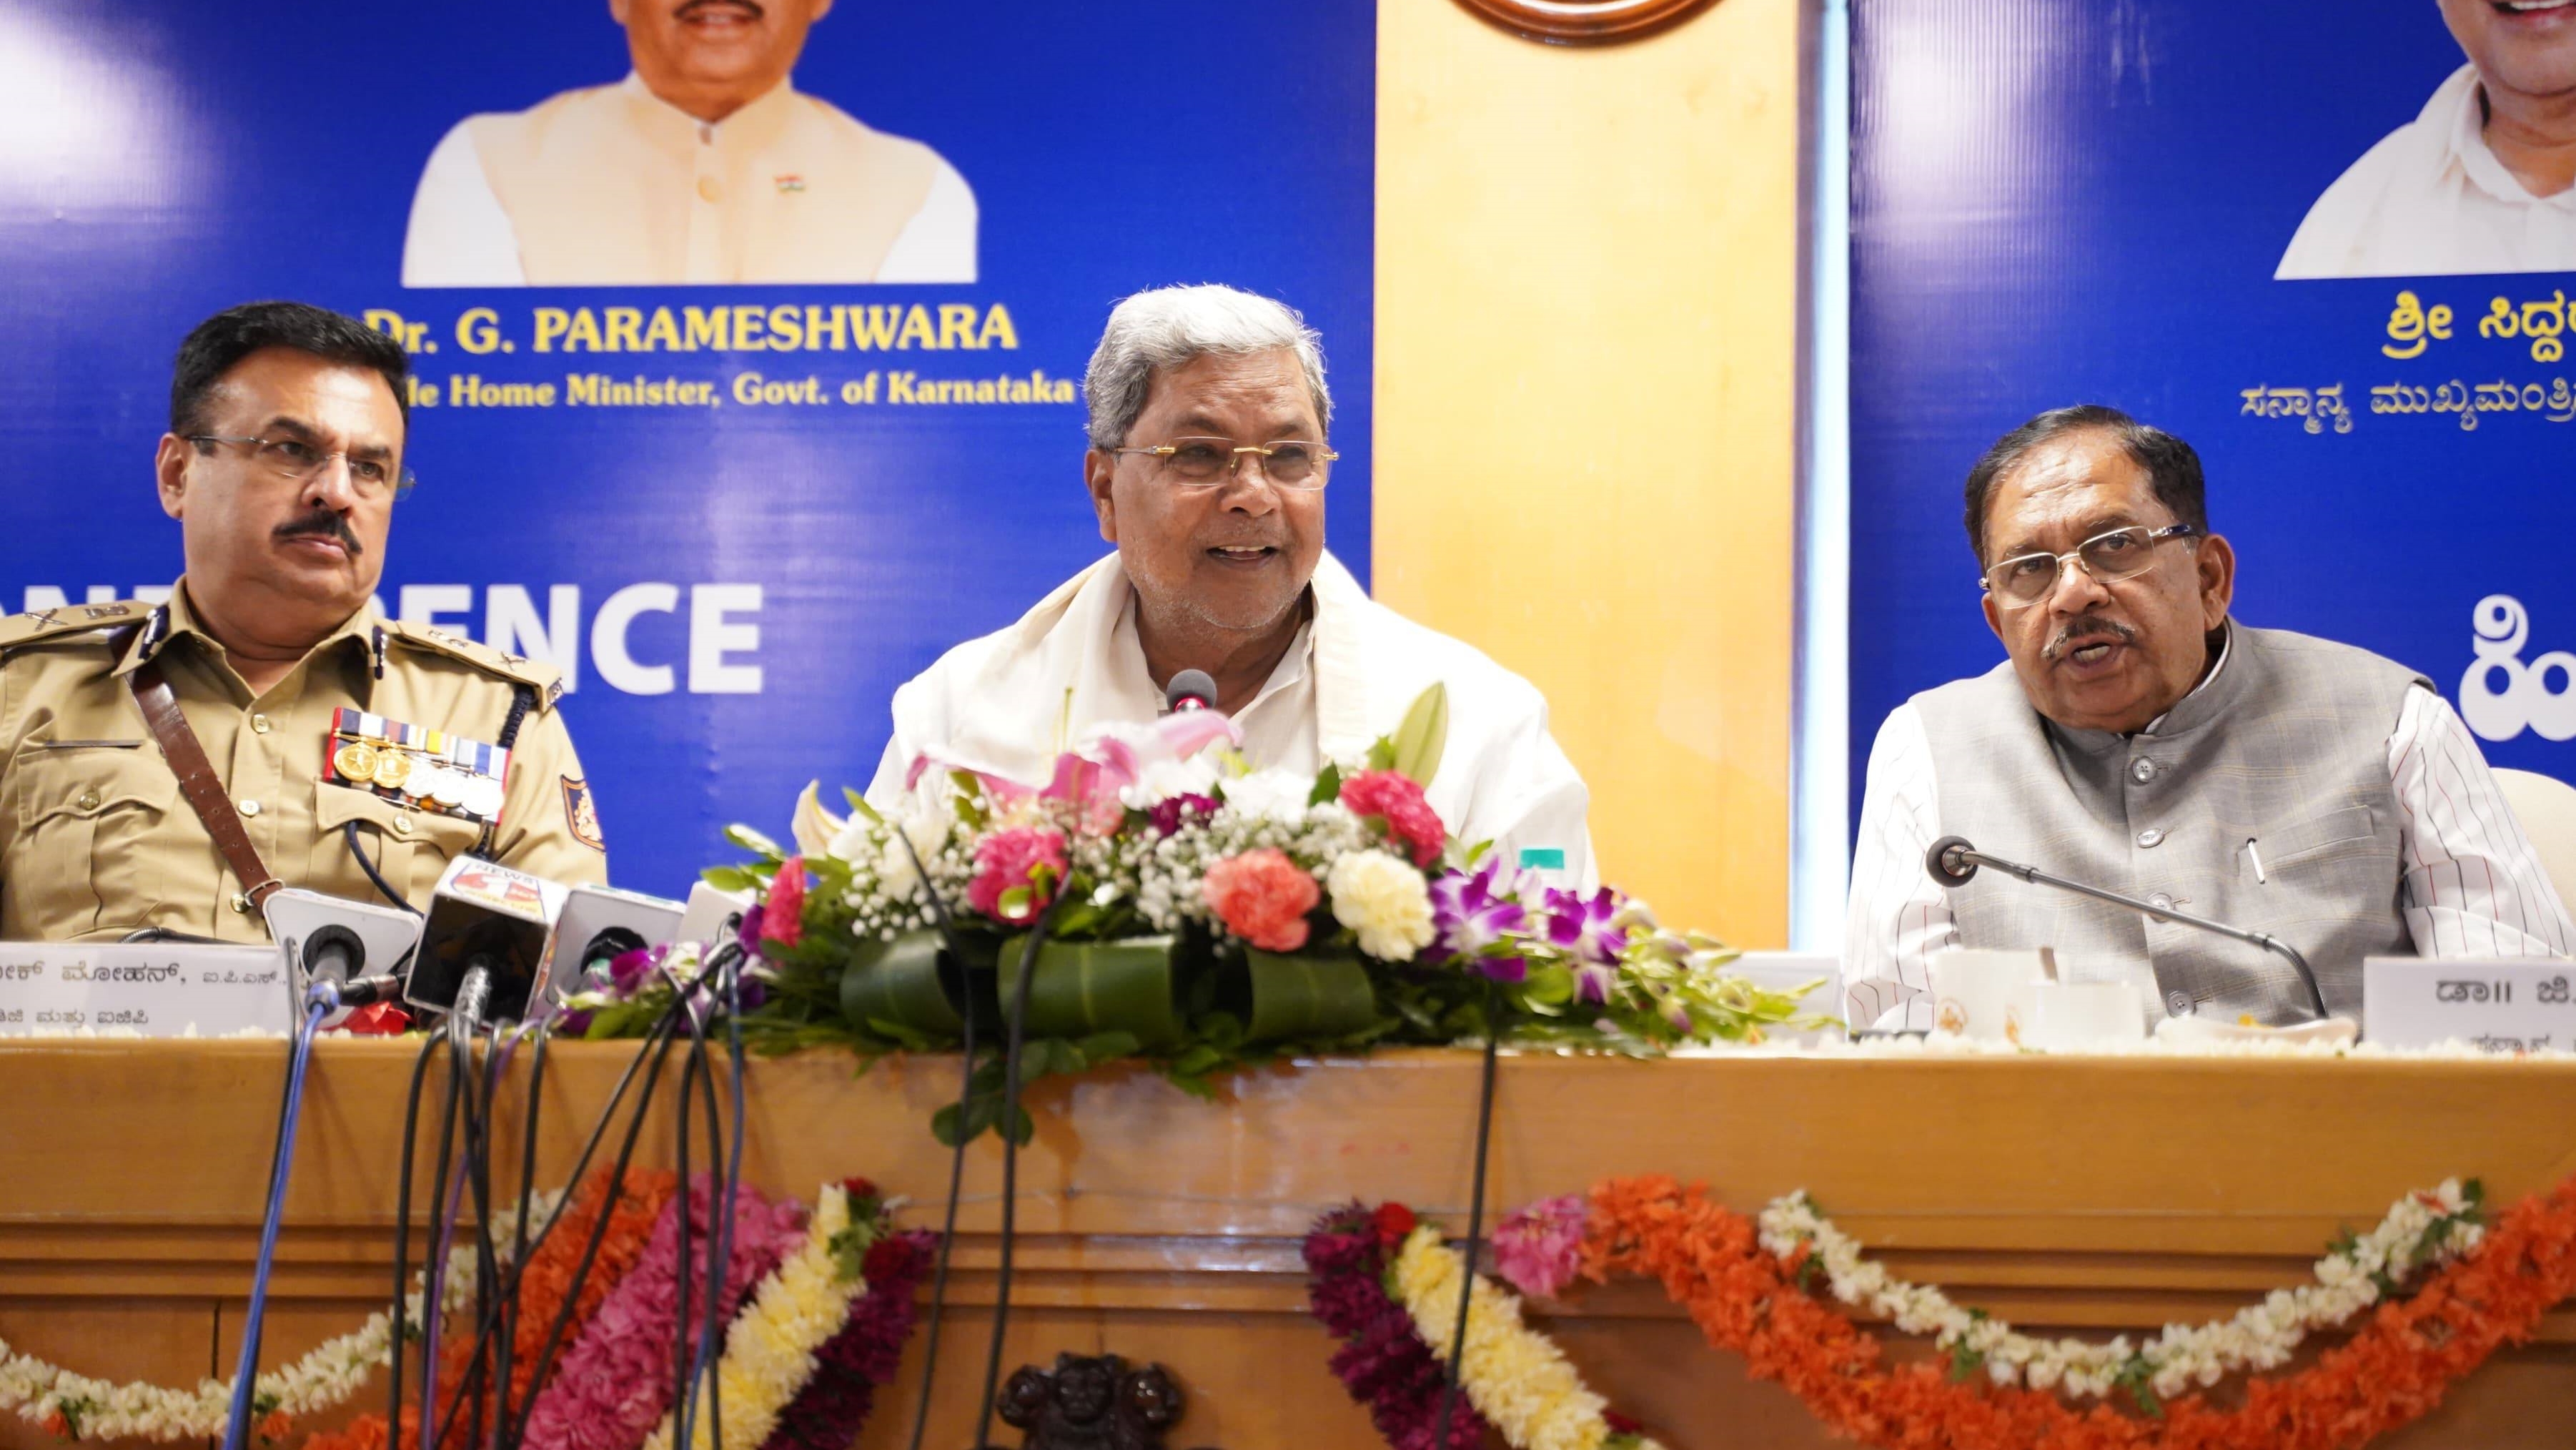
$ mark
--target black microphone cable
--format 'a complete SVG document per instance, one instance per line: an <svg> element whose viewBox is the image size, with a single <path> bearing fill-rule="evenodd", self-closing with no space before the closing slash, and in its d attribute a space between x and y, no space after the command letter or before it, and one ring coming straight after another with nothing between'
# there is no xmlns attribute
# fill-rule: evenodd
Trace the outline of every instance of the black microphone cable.
<svg viewBox="0 0 2576 1450"><path fill-rule="evenodd" d="M1501 1004L1499 988L1489 977L1485 982L1486 1032L1483 1050L1468 1229L1464 1247L1462 1281L1434 1446L1445 1450L1450 1444L1450 1426L1459 1390L1482 1225L1489 1146L1495 1104Z"/></svg>
<svg viewBox="0 0 2576 1450"><path fill-rule="evenodd" d="M402 1450L401 1411L403 1399L406 1337L413 1332L407 1303L408 1249L414 1167L421 1096L429 1062L436 1051L451 1044L445 1033L426 1033L414 1064L407 1093L399 1161L392 1310L393 1334L389 1357L387 1450ZM435 1317L438 1306L428 1301L426 1281L421 1315L424 1321ZM429 1444L435 1450L435 1438Z"/></svg>
<svg viewBox="0 0 2576 1450"><path fill-rule="evenodd" d="M1015 1130L1020 1116L1020 1072L1027 1004L1036 958L1066 897L1059 891L1034 922L1020 956L1015 978L1016 988L1006 1015L1003 1098L999 1130L1003 1143L1002 1223L994 1316L977 1421L976 1450L984 1450L999 1382L1014 1265L1018 1141Z"/></svg>
<svg viewBox="0 0 2576 1450"><path fill-rule="evenodd" d="M616 1103L644 1059L652 1060L607 1181L603 1203L556 1313L530 1379L531 1390L501 1444L513 1448L523 1443L529 1418L562 1348L583 1287L590 1275L612 1219L614 1207L624 1193L625 1176L671 1050L677 1040L676 1021L687 1005L681 1000L656 1021L579 1160L585 1165L603 1130L613 1119ZM569 1193L549 1219L547 1230L537 1237L541 1244L571 1200Z"/></svg>
<svg viewBox="0 0 2576 1450"><path fill-rule="evenodd" d="M904 848L929 901L942 946L958 971L961 997L961 1076L957 1110L958 1141L952 1146L947 1196L935 1262L915 1420L908 1440L909 1450L921 1450L934 1380L962 1183L962 1168L967 1142L963 1134L973 1086L976 1041L973 985L948 906L932 880L907 829L898 820L893 833Z"/></svg>

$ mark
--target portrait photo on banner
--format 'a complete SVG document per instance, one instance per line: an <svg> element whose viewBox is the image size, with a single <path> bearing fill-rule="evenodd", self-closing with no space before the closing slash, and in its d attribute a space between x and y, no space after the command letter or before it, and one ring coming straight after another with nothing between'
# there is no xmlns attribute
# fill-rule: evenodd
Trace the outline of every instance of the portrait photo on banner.
<svg viewBox="0 0 2576 1450"><path fill-rule="evenodd" d="M1215 281L1287 302L1326 340L1337 464L1323 506L1330 550L1369 579L1376 37L1373 0L1212 7L1185 0L994 10L833 0L591 0L513 8L139 1L109 8L17 7L0 26L12 159L0 168L0 233L15 274L0 298L0 339L49 363L0 380L0 438L22 479L0 547L0 612L165 597L181 573L180 531L156 501L152 469L179 340L225 307L279 297L343 312L399 340L410 361L403 463L418 483L396 506L376 601L381 611L559 671L588 776L571 816L612 848L622 886L680 894L735 820L779 832L805 783L865 785L888 738L894 688L1109 552L1084 485L1083 370L1117 301L1150 288Z"/></svg>
<svg viewBox="0 0 2576 1450"><path fill-rule="evenodd" d="M2309 0L2248 7L2221 0L1926 0L1853 8L1851 365L1851 803L1861 801L1868 741L1913 694L1994 668L2005 652L1978 610L1978 559L1960 526L1963 479L1995 441L2042 411L2088 402L2118 409L2191 444L2206 474L2208 529L2229 539L2240 563L2231 619L2353 643L2420 671L2452 702L2495 764L2576 779L2576 582L2554 542L2576 527L2576 497L2558 485L2576 442L2576 371L2566 360L2576 243L2576 4L2435 0L2365 6Z"/></svg>

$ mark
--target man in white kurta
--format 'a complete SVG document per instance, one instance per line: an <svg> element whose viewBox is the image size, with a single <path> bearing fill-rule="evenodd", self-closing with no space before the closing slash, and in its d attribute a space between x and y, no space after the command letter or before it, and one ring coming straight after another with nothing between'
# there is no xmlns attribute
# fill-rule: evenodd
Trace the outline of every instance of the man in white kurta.
<svg viewBox="0 0 2576 1450"><path fill-rule="evenodd" d="M2576 82L2576 4L2530 0L2513 7L2481 0L2442 0L2443 16L2469 59L2438 88L2416 119L2389 134L2358 160L2314 203L2275 271L2278 279L2467 274L2576 270Z"/></svg>
<svg viewBox="0 0 2576 1450"><path fill-rule="evenodd" d="M1559 871L1568 883L1593 883L1585 785L1550 734L1540 692L1469 645L1407 620L1374 601L1323 547L1324 491L1335 455L1326 441L1331 409L1318 338L1283 304L1224 287L1163 288L1127 299L1116 308L1086 376L1090 442L1083 469L1103 537L1118 550L1065 582L1010 627L954 648L894 696L892 737L869 795L882 805L901 798L912 760L933 749L946 761L1037 785L1051 778L1053 758L1101 724L1149 722L1164 710L1166 685L1184 670L1206 671L1254 766L1309 772L1359 761L1432 684L1445 685L1450 709L1445 748L1425 794L1455 838L1496 843L1505 861Z"/></svg>
<svg viewBox="0 0 2576 1450"><path fill-rule="evenodd" d="M405 243L403 282L413 287L774 283L966 283L976 279L976 198L956 169L927 145L870 128L825 100L795 90L789 77L810 25L829 9L828 0L775 0L758 7L713 0L617 0L636 69L621 83L562 92L525 111L471 116L451 129L430 156L417 187Z"/></svg>
<svg viewBox="0 0 2576 1450"><path fill-rule="evenodd" d="M1357 761L1375 739L1394 730L1413 701L1434 682L1447 685L1451 712L1447 745L1426 796L1455 836L1467 841L1494 840L1507 861L1563 859L1567 881L1593 884L1587 787L1548 730L1547 704L1535 687L1463 642L1416 624L1369 598L1349 572L1327 553L1311 576L1312 615L1252 702L1232 717L1246 735L1242 753L1255 764L1315 772L1328 760ZM1100 722L1151 720L1163 711L1164 693L1151 679L1137 638L1133 590L1114 553L1074 576L1007 629L959 645L895 693L893 734L867 797L881 807L901 800L909 761L929 746L990 773L1042 785L1059 748L1058 721L1069 719L1068 742Z"/></svg>

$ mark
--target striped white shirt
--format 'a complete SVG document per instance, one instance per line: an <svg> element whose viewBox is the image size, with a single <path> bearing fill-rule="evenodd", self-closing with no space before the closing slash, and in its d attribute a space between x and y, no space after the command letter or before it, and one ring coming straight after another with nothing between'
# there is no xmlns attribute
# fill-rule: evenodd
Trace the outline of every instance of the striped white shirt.
<svg viewBox="0 0 2576 1450"><path fill-rule="evenodd" d="M2518 821L2502 797L2477 746L2451 705L2428 689L2412 689L2386 745L2392 789L2401 807L2402 914L2419 954L2427 957L2567 955L2576 929ZM1925 853L1942 834L1933 758L1921 714L1909 703L1894 709L1878 733L1868 764L1846 923L1846 1016L1855 1028L1928 1029L1933 1025L1928 958L1958 944L1958 930L1943 892L1924 869ZM2227 663L2224 649L2210 679Z"/></svg>

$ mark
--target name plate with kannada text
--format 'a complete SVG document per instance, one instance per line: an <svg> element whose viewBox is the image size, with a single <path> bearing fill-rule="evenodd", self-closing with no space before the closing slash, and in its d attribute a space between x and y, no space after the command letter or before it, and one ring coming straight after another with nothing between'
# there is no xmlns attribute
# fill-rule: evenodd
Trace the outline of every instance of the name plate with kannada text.
<svg viewBox="0 0 2576 1450"><path fill-rule="evenodd" d="M2364 962L2364 1039L2383 1046L2422 1047L2458 1039L2497 1052L2576 1049L2576 964L2547 958L2471 959L2373 958Z"/></svg>
<svg viewBox="0 0 2576 1450"><path fill-rule="evenodd" d="M0 1037L126 1030L148 1037L221 1036L247 1029L284 1033L291 1027L291 991L277 947L162 943L0 943Z"/></svg>

